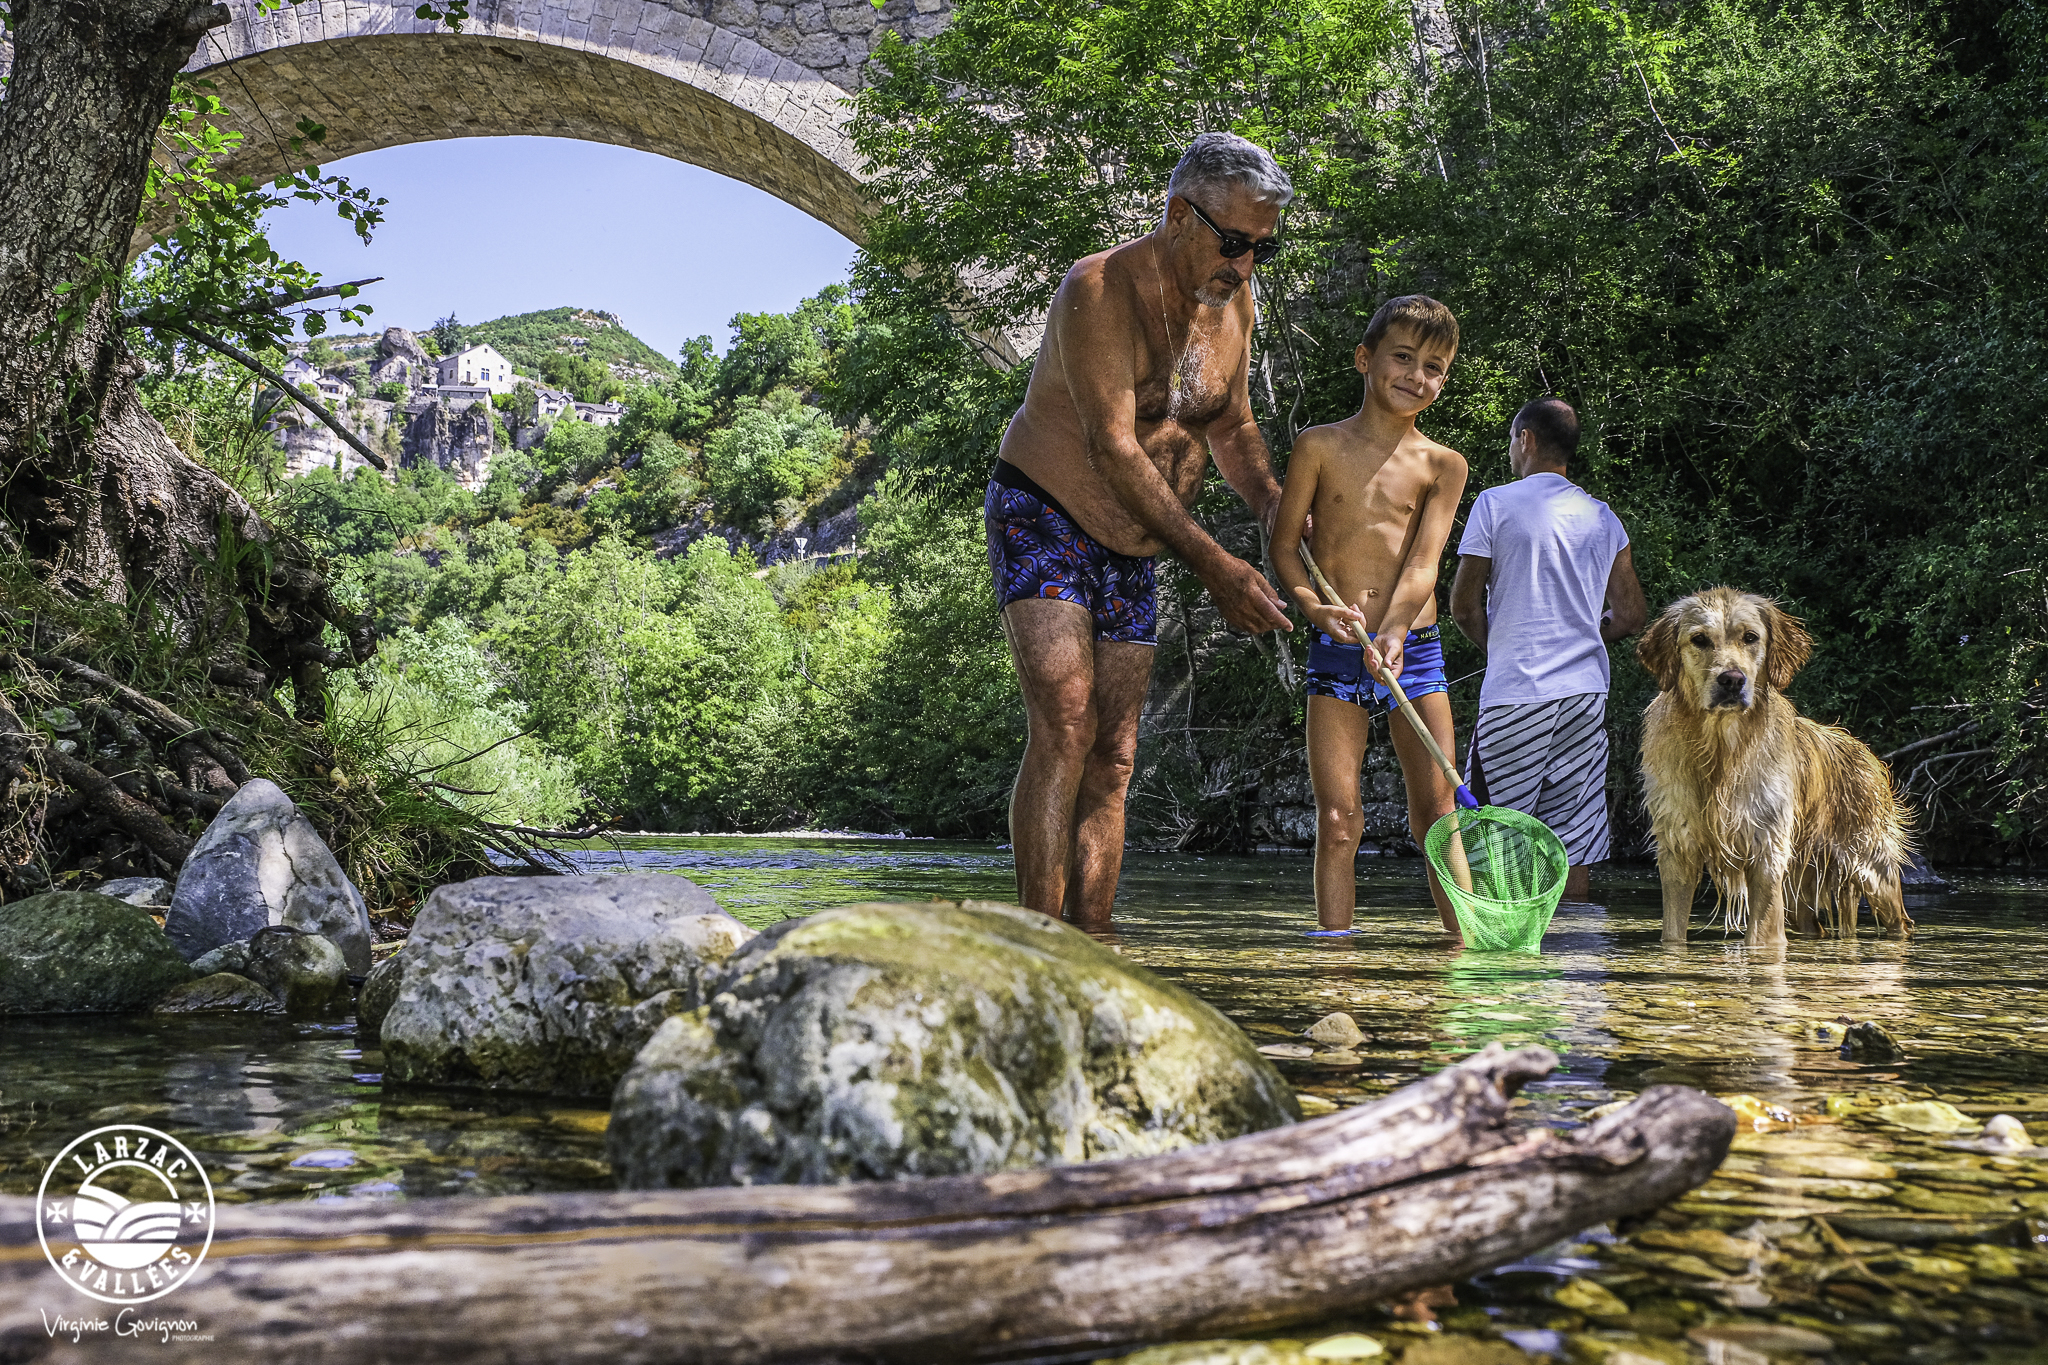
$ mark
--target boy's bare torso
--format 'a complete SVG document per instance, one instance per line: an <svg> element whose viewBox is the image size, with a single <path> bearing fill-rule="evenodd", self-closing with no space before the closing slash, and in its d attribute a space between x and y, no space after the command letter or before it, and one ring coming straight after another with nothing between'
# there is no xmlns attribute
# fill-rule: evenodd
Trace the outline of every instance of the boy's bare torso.
<svg viewBox="0 0 2048 1365"><path fill-rule="evenodd" d="M1315 479L1310 546L1318 564L1347 602L1356 604L1371 629L1377 631L1421 528L1423 509L1452 461L1462 462L1455 452L1411 430L1390 453L1358 433L1355 418L1304 431L1295 443L1295 462L1307 455L1313 463ZM1433 592L1409 626L1417 630L1438 620Z"/></svg>
<svg viewBox="0 0 2048 1365"><path fill-rule="evenodd" d="M1024 402L1005 433L1000 455L1051 493L1090 536L1117 554L1154 555L1165 544L1130 514L1092 465L1087 439L1070 385L1100 359L1069 343L1066 324L1084 296L1107 318L1111 343L1130 347L1136 440L1183 505L1191 506L1201 490L1209 458L1208 433L1213 423L1238 408L1252 314L1249 288L1242 290L1222 307L1197 307L1187 327L1170 318L1149 239L1141 239L1077 261L1056 295Z"/></svg>

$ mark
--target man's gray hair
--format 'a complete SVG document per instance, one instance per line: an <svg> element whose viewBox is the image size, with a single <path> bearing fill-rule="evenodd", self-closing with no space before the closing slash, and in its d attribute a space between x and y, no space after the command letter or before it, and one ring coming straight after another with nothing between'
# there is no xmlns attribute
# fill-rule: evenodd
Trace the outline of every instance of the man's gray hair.
<svg viewBox="0 0 2048 1365"><path fill-rule="evenodd" d="M1186 195L1209 187L1232 186L1245 188L1261 201L1274 203L1283 208L1290 203L1294 193L1290 179L1267 150L1235 134L1220 131L1201 134L1190 145L1170 176L1167 195Z"/></svg>

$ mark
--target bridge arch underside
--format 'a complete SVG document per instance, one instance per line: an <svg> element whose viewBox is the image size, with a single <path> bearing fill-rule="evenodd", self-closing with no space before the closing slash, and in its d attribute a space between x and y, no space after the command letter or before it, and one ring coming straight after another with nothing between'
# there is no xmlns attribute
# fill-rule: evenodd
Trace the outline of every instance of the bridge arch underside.
<svg viewBox="0 0 2048 1365"><path fill-rule="evenodd" d="M197 69L231 113L225 125L245 133L243 147L226 168L264 182L304 161L284 145L301 117L326 125L326 141L314 156L322 163L392 146L465 137L528 135L563 137L632 147L699 166L765 190L860 243L864 199L832 102L844 92L819 78L830 96L755 86L758 103L777 106L778 119L767 118L674 75L612 56L543 42L472 35L410 33L352 37L277 47ZM796 124L804 137L778 124Z"/></svg>

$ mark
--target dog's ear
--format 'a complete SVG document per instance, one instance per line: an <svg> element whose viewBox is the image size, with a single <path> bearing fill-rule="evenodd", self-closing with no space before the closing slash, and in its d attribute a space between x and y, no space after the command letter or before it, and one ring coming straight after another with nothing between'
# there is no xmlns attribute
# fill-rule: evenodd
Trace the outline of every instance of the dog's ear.
<svg viewBox="0 0 2048 1365"><path fill-rule="evenodd" d="M1669 691L1677 686L1679 675L1680 646L1678 638L1678 620L1676 614L1667 610L1643 634L1637 647L1637 657L1642 666L1654 676L1661 691Z"/></svg>
<svg viewBox="0 0 2048 1365"><path fill-rule="evenodd" d="M1796 674L1811 656L1812 641L1801 620L1786 613L1774 601L1765 603L1767 634L1765 670L1770 686L1781 691L1788 687Z"/></svg>

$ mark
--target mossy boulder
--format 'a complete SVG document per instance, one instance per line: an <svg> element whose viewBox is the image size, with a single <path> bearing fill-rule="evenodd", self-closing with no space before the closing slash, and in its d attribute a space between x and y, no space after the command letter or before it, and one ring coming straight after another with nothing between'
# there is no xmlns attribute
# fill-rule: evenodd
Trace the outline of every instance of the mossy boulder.
<svg viewBox="0 0 2048 1365"><path fill-rule="evenodd" d="M720 965L756 932L719 910L707 893L681 877L663 873L611 876L491 877L440 887L427 899L398 958L397 983L381 978L377 994L390 998L379 1029L387 1082L470 1086L585 1096L608 1096L641 1047L668 1016L702 1006Z"/></svg>
<svg viewBox="0 0 2048 1365"><path fill-rule="evenodd" d="M261 984L242 976L224 971L206 975L174 988L154 1006L156 1014L179 1014L237 1012L275 1015L283 1013L283 1007L275 996Z"/></svg>
<svg viewBox="0 0 2048 1365"><path fill-rule="evenodd" d="M90 892L52 892L0 905L0 1015L148 1010L170 990L192 978L192 970L144 908Z"/></svg>
<svg viewBox="0 0 2048 1365"><path fill-rule="evenodd" d="M775 926L732 957L706 1008L665 1021L615 1091L607 1152L624 1188L835 1182L984 1172L1145 1155L1214 1142L1287 1123L1299 1116L1291 1089L1238 1029L1210 1006L1130 964L1083 933L1034 912L992 903L858 904Z"/></svg>

